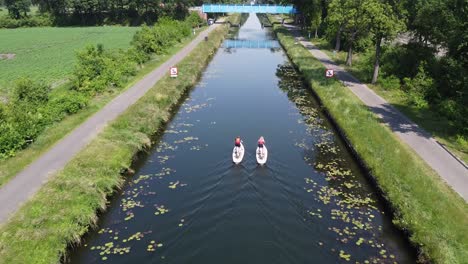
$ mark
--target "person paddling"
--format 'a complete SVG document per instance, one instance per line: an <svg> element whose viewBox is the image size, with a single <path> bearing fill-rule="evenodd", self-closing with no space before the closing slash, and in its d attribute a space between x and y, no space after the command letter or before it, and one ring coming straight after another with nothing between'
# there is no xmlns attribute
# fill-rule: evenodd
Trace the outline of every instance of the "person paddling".
<svg viewBox="0 0 468 264"><path fill-rule="evenodd" d="M241 147L241 139L239 136L235 138L235 146L237 147Z"/></svg>
<svg viewBox="0 0 468 264"><path fill-rule="evenodd" d="M261 136L258 141L258 146L259 148L263 148L264 144L265 144L265 140L264 140L263 136Z"/></svg>
<svg viewBox="0 0 468 264"><path fill-rule="evenodd" d="M263 149L265 142L265 141L263 137L264 136L261 136L258 141L258 146L260 150L260 151L259 155L260 153L263 157Z"/></svg>

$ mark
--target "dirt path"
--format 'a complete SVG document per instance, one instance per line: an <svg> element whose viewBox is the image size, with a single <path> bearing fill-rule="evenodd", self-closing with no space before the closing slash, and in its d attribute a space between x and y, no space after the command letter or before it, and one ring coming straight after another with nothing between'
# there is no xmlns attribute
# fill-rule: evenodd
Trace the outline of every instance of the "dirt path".
<svg viewBox="0 0 468 264"><path fill-rule="evenodd" d="M334 69L337 78L343 82L363 103L369 107L371 111L378 115L400 139L408 145L431 167L439 174L441 178L468 202L468 168L451 153L440 145L432 136L409 119L399 111L352 75L332 61L329 57L310 42L298 37L299 42L310 51L312 55L320 61L327 68ZM294 26L286 25L288 29L300 35Z"/></svg>
<svg viewBox="0 0 468 264"><path fill-rule="evenodd" d="M83 123L69 134L58 142L49 150L13 178L0 189L0 223L4 222L25 202L36 193L47 180L49 176L60 170L82 149L110 122L116 118L145 94L158 81L169 72L169 68L175 65L188 55L209 33L219 26L219 24L215 24L199 34L194 40L158 68L154 70L133 86L115 98L99 111L89 118Z"/></svg>

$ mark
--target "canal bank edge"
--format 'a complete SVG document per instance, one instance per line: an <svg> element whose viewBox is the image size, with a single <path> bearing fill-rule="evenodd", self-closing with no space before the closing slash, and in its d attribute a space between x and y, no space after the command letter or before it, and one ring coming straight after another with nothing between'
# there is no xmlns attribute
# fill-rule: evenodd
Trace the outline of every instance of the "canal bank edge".
<svg viewBox="0 0 468 264"><path fill-rule="evenodd" d="M125 178L119 172L130 167L137 153L151 145L151 137L172 117L172 109L180 103L181 98L195 83L228 32L228 26L221 26L210 33L207 41L201 43L185 58L177 65L180 73L178 78L172 79L168 76L163 78L140 99L100 133L87 147L79 152L67 166L42 187L40 191L17 212L0 230L0 263L57 263L66 259L67 246L80 242L81 238L97 221L98 211L105 210L108 197L125 182ZM239 23L241 15L233 15L228 19L233 23Z"/></svg>
<svg viewBox="0 0 468 264"><path fill-rule="evenodd" d="M294 38L289 31L280 25L274 24L274 30L280 42L288 56L307 82L341 135L348 145L359 162L368 172L371 180L381 193L393 211L394 217L393 222L408 235L411 242L419 250L419 262L452 263L462 263L468 259L468 205L451 189L413 152L395 137L388 128L384 127L374 115L349 91L337 81L325 78L325 67L306 50L302 45L296 44Z"/></svg>

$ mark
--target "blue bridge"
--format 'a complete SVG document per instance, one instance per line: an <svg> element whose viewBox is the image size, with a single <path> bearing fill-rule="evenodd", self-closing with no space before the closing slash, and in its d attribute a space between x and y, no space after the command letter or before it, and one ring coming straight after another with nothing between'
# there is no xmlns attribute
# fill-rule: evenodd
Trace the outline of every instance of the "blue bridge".
<svg viewBox="0 0 468 264"><path fill-rule="evenodd" d="M205 13L260 13L283 14L297 14L298 12L294 6L290 5L286 6L276 5L251 5L245 4L247 5L223 4L202 4L202 12Z"/></svg>
<svg viewBox="0 0 468 264"><path fill-rule="evenodd" d="M227 39L223 44L223 48L242 48L261 49L273 49L280 48L278 41L272 40L231 40Z"/></svg>

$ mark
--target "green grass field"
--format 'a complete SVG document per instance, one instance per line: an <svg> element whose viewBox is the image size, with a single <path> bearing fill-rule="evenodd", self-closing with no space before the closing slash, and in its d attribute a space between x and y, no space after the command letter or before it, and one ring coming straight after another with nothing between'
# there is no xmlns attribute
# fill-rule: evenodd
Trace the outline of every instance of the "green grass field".
<svg viewBox="0 0 468 264"><path fill-rule="evenodd" d="M133 35L138 29L138 27L128 27L105 26L101 27L63 28L45 27L47 28L29 28L7 29L0 29L0 53L12 53L17 55L12 59L8 60L0 60L0 94L7 92L14 81L20 77L26 76L38 80L43 80L51 84L55 84L67 79L73 69L75 57L75 52L88 44L103 44L105 48L128 48Z"/></svg>

